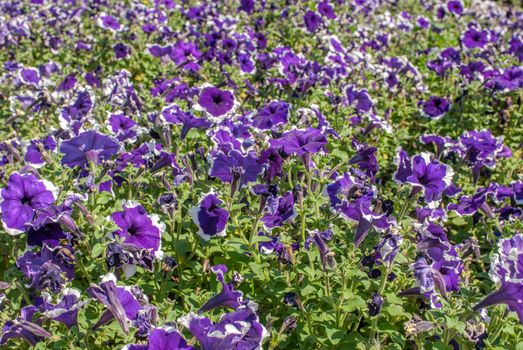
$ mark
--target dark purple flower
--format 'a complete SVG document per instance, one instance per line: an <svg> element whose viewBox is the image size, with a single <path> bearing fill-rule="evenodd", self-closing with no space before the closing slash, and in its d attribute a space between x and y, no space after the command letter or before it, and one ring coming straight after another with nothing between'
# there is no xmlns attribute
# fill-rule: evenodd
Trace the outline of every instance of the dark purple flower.
<svg viewBox="0 0 523 350"><path fill-rule="evenodd" d="M48 181L39 179L34 174L25 174L13 173L9 178L7 186L0 191L0 211L2 214L2 223L5 230L12 235L20 234L26 230L26 224L33 220L39 209L45 209L54 203L57 195L57 190L55 186Z"/></svg>
<svg viewBox="0 0 523 350"><path fill-rule="evenodd" d="M266 228L270 230L276 227L282 226L285 222L291 220L296 216L296 212L294 210L294 198L292 192L288 191L283 196L279 198L275 197L269 197L267 201L266 213L262 216L261 220Z"/></svg>
<svg viewBox="0 0 523 350"><path fill-rule="evenodd" d="M469 28L463 35L462 41L466 48L472 49L473 48L482 48L488 43L489 39L489 34L487 30L480 31L473 28Z"/></svg>
<svg viewBox="0 0 523 350"><path fill-rule="evenodd" d="M76 130L78 127L77 123L79 123L90 114L94 106L94 96L89 91L85 90L81 90L76 93L76 98L73 103L62 108L60 115L60 126L65 129L69 129L72 128Z"/></svg>
<svg viewBox="0 0 523 350"><path fill-rule="evenodd" d="M250 301L247 305L240 306L236 311L222 315L219 321L214 324L206 317L200 316L192 312L185 316L179 318L178 322L188 329L191 333L199 342L202 350L245 349L260 349L264 338L269 335L264 326L260 324L256 311L257 305Z"/></svg>
<svg viewBox="0 0 523 350"><path fill-rule="evenodd" d="M374 256L375 260L389 267L391 266L394 259L398 252L401 245L403 241L402 237L397 230L391 230L384 235L380 237L380 241L375 248L375 254Z"/></svg>
<svg viewBox="0 0 523 350"><path fill-rule="evenodd" d="M128 117L124 115L124 113L120 111L111 113L107 121L110 129L116 136L119 141L129 140L131 141L136 140L137 134L138 125L135 121Z"/></svg>
<svg viewBox="0 0 523 350"><path fill-rule="evenodd" d="M199 99L198 104L202 109L206 111L212 116L217 118L222 117L228 113L232 111L235 106L236 102L234 96L230 91L226 90L222 90L211 86L207 86L201 91Z"/></svg>
<svg viewBox="0 0 523 350"><path fill-rule="evenodd" d="M235 285L234 281L229 283L225 283L225 279L224 275L228 270L225 265L218 265L211 267L211 271L216 274L216 280L223 286L219 294L217 294L208 300L198 311L198 313L206 312L218 307L224 306L236 309L243 304L243 293L234 289Z"/></svg>
<svg viewBox="0 0 523 350"><path fill-rule="evenodd" d="M44 300L43 307L44 311L41 313L46 317L62 323L70 328L78 324L77 320L78 310L88 303L85 301L80 301L80 297L81 295L79 290L68 288L64 288L61 292L61 296L59 302L53 305L51 295L43 292Z"/></svg>
<svg viewBox="0 0 523 350"><path fill-rule="evenodd" d="M46 138L39 140L31 140L29 145L27 147L25 157L24 155L24 160L32 166L36 168L39 168L45 165L45 160L42 152L50 152L54 151L56 147L56 142L53 136L47 136Z"/></svg>
<svg viewBox="0 0 523 350"><path fill-rule="evenodd" d="M377 151L377 147L371 147L363 143L359 143L356 139L352 143L357 152L355 156L354 156L349 160L349 164L357 164L359 168L363 171L372 179L374 179L374 177L379 170L379 166L375 155Z"/></svg>
<svg viewBox="0 0 523 350"><path fill-rule="evenodd" d="M309 10L305 13L304 17L304 22L306 27L309 32L314 32L319 28L322 23L323 22L321 18L316 12Z"/></svg>
<svg viewBox="0 0 523 350"><path fill-rule="evenodd" d="M289 112L290 107L288 103L281 101L273 101L258 111L258 112L253 118L253 126L259 129L264 130L272 129L275 125L285 124L288 122Z"/></svg>
<svg viewBox="0 0 523 350"><path fill-rule="evenodd" d="M112 233L123 238L125 243L130 244L143 249L150 250L156 257L161 257L161 235L164 229L164 225L160 223L157 215L155 214L149 216L142 205L129 200L124 206L122 211L111 214L111 218L120 229Z"/></svg>
<svg viewBox="0 0 523 350"><path fill-rule="evenodd" d="M197 63L201 56L202 55L198 48L194 43L190 42L184 42L180 41L173 46L170 54L170 58L174 61L176 65L180 66L184 69L194 71L198 71L200 67L198 63Z"/></svg>
<svg viewBox="0 0 523 350"><path fill-rule="evenodd" d="M211 238L216 236L220 237L224 237L227 223L229 216L228 211L220 207L223 203L215 194L211 193L203 197L199 205L191 209L190 213L194 223L198 226L199 230L198 234L205 240L209 240Z"/></svg>
<svg viewBox="0 0 523 350"><path fill-rule="evenodd" d="M283 174L282 168L283 166L283 159L277 149L273 148L269 148L263 151L262 151L257 163L265 165L265 173L264 177L270 182L276 177L281 177Z"/></svg>
<svg viewBox="0 0 523 350"><path fill-rule="evenodd" d="M318 8L318 12L324 16L329 19L335 19L336 17L336 15L331 5L330 6L329 0L324 0L320 2L317 7Z"/></svg>
<svg viewBox="0 0 523 350"><path fill-rule="evenodd" d="M447 2L447 8L449 12L459 16L460 15L463 13L463 5L461 1L459 0L452 0Z"/></svg>
<svg viewBox="0 0 523 350"><path fill-rule="evenodd" d="M383 305L384 301L383 297L377 293L374 293L371 302L368 303L369 313L370 317L375 316L379 314Z"/></svg>
<svg viewBox="0 0 523 350"><path fill-rule="evenodd" d="M114 45L113 44L113 49L116 59L121 59L126 58L130 53L130 47L122 43L118 43Z"/></svg>
<svg viewBox="0 0 523 350"><path fill-rule="evenodd" d="M59 151L64 154L60 164L70 167L79 166L87 166L90 161L98 165L101 161L108 160L113 155L117 153L120 148L117 140L93 130L89 130L69 140L62 142Z"/></svg>
<svg viewBox="0 0 523 350"><path fill-rule="evenodd" d="M35 306L32 305L21 308L21 316L13 320L7 321L2 328L2 333L0 337L0 345L5 345L9 339L22 339L32 346L34 346L45 338L51 337L51 334L44 329L33 320L35 314L37 310Z"/></svg>
<svg viewBox="0 0 523 350"><path fill-rule="evenodd" d="M43 290L48 289L54 293L60 292L67 280L71 280L75 277L74 268L74 254L71 247L65 246L58 246L52 248L44 244L41 249L40 253L36 253L29 251L25 252L21 257L16 260L16 265L31 282L30 286L39 290Z"/></svg>
<svg viewBox="0 0 523 350"><path fill-rule="evenodd" d="M438 119L442 117L449 111L450 107L450 103L445 99L441 97L435 96L431 96L428 100L423 103L422 110L422 114L426 117L433 119Z"/></svg>

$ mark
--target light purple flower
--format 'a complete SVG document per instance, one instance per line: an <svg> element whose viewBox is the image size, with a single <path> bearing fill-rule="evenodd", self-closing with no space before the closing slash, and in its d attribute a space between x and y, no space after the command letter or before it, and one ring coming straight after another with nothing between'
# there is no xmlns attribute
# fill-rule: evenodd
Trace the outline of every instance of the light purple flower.
<svg viewBox="0 0 523 350"><path fill-rule="evenodd" d="M47 293L42 293L44 299L43 306L44 311L41 313L46 317L62 323L68 328L75 326L79 323L77 321L78 311L89 301L80 301L81 294L79 290L68 288L64 288L61 293L59 302L53 305L52 302L52 297Z"/></svg>

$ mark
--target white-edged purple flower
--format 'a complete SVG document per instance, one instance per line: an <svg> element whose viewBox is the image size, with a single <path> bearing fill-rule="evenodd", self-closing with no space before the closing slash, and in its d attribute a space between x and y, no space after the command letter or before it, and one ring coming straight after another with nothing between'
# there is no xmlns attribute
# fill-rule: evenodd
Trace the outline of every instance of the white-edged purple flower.
<svg viewBox="0 0 523 350"><path fill-rule="evenodd" d="M236 309L241 305L244 304L243 297L243 292L235 290L235 281L227 283L225 281L225 274L229 271L225 265L217 265L212 267L211 266L211 271L216 275L216 279L222 286L221 292L217 294L208 300L198 311L198 313L206 312L218 307L224 306Z"/></svg>
<svg viewBox="0 0 523 350"><path fill-rule="evenodd" d="M213 117L217 118L222 117L233 111L237 104L233 94L227 90L222 90L218 88L211 86L207 86L202 89L198 102L199 107L207 112Z"/></svg>
<svg viewBox="0 0 523 350"><path fill-rule="evenodd" d="M87 301L80 301L81 295L80 290L69 288L64 288L61 292L59 301L55 304L52 303L53 299L51 295L47 293L42 293L43 299L43 303L42 307L44 311L42 312L43 316L64 324L68 328L78 325L77 318L79 309L89 302Z"/></svg>
<svg viewBox="0 0 523 350"><path fill-rule="evenodd" d="M29 164L35 168L39 168L45 165L46 162L43 155L43 152L53 152L56 148L56 142L53 136L50 135L40 140L37 139L31 140L29 145L27 146L26 151L24 158L25 162Z"/></svg>
<svg viewBox="0 0 523 350"><path fill-rule="evenodd" d="M469 49L478 48L482 48L488 44L489 40L489 32L486 30L478 30L474 28L470 28L462 35L462 41L465 47Z"/></svg>
<svg viewBox="0 0 523 350"><path fill-rule="evenodd" d="M97 20L98 25L102 28L105 29L115 32L121 31L122 27L117 18L111 15L105 13L101 13L98 17Z"/></svg>
<svg viewBox="0 0 523 350"><path fill-rule="evenodd" d="M427 101L423 102L422 107L422 115L428 118L433 119L439 119L445 115L450 109L450 103L444 98L436 96L431 96Z"/></svg>
<svg viewBox="0 0 523 350"><path fill-rule="evenodd" d="M212 123L205 119L196 117L189 112L184 112L177 104L172 104L163 108L160 116L166 123L173 124L181 125L182 126L180 138L184 140L188 133L191 129L196 128L204 129L210 127Z"/></svg>
<svg viewBox="0 0 523 350"><path fill-rule="evenodd" d="M118 111L109 113L109 118L107 119L107 123L111 131L116 137L120 141L128 140L129 141L135 141L138 135L139 130L139 126L134 120L126 116L122 111Z"/></svg>
<svg viewBox="0 0 523 350"><path fill-rule="evenodd" d="M323 270L325 271L329 269L335 269L337 264L335 258L335 253L330 250L326 242L333 238L333 231L329 229L325 231L314 231L310 232L304 244L305 249L310 250L310 246L312 243L315 244L319 251L320 259L322 266Z"/></svg>
<svg viewBox="0 0 523 350"><path fill-rule="evenodd" d="M380 241L375 248L375 252L374 259L379 262L389 267L391 266L393 261L399 250L403 242L403 238L396 229L389 229L386 234L380 237Z"/></svg>
<svg viewBox="0 0 523 350"><path fill-rule="evenodd" d="M198 235L205 240L209 240L213 237L224 237L226 234L226 228L229 215L228 211L222 208L223 202L213 193L209 193L203 197L198 206L194 207L189 211L193 221L199 227Z"/></svg>
<svg viewBox="0 0 523 350"><path fill-rule="evenodd" d="M510 238L500 240L498 244L498 252L492 256L490 273L490 277L496 282L501 284L501 287L484 298L481 302L474 306L474 310L477 310L499 304L504 304L508 305L509 310L517 312L520 323L523 323L523 234L517 234Z"/></svg>
<svg viewBox="0 0 523 350"><path fill-rule="evenodd" d="M178 318L178 322L186 328L199 342L202 350L244 349L260 350L264 338L268 336L268 332L260 322L256 313L257 306L254 302L250 302L246 305L241 306L233 312L222 315L217 323L214 323L206 317L198 315L192 312L185 316Z"/></svg>
<svg viewBox="0 0 523 350"><path fill-rule="evenodd" d="M161 246L161 235L165 228L164 224L159 222L159 218L156 214L148 215L143 206L135 202L129 201L123 207L123 211L112 213L111 218L120 229L113 232L113 235L123 238L125 243L133 245L137 247L151 251L157 257L162 257Z"/></svg>
<svg viewBox="0 0 523 350"><path fill-rule="evenodd" d="M33 174L25 174L13 173L9 178L7 186L0 191L0 211L2 214L2 223L5 230L12 235L16 235L26 231L26 225L33 220L40 209L46 209L55 202L58 192L56 187L48 181L39 179Z"/></svg>
<svg viewBox="0 0 523 350"><path fill-rule="evenodd" d="M82 167L87 165L90 161L96 164L108 159L119 151L120 147L117 140L113 138L93 130L88 130L69 140L63 141L59 149L64 155L60 164L70 167L78 166Z"/></svg>

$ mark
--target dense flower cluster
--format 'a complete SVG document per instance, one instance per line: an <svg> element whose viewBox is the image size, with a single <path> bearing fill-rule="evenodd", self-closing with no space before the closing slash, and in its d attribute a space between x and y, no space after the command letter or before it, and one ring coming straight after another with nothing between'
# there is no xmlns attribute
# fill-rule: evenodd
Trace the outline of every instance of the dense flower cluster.
<svg viewBox="0 0 523 350"><path fill-rule="evenodd" d="M0 262L0 346L18 349L23 341L39 348L230 350L277 349L445 348L515 348L523 342L523 18L521 6L478 0L368 0L108 1L8 0L0 2L0 205L2 258Z"/></svg>

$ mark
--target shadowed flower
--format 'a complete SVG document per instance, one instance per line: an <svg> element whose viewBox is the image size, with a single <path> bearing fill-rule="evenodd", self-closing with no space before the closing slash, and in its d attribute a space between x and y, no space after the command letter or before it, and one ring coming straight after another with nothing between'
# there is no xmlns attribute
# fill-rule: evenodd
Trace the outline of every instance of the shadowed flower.
<svg viewBox="0 0 523 350"><path fill-rule="evenodd" d="M292 220L296 216L296 212L294 210L294 198L292 192L288 191L283 196L279 198L275 197L268 197L267 202L266 213L262 216L261 220L266 228L270 230L276 227L280 227L287 221Z"/></svg>
<svg viewBox="0 0 523 350"><path fill-rule="evenodd" d="M162 110L161 116L166 123L170 123L180 125L182 125L181 133L180 136L181 140L184 140L189 131L194 128L199 128L203 129L207 128L211 126L210 122L203 118L198 118L191 114L192 113L182 111L177 104L172 104Z"/></svg>
<svg viewBox="0 0 523 350"><path fill-rule="evenodd" d="M316 231L310 232L305 242L305 248L309 251L311 243L315 244L319 251L320 256L320 260L324 271L331 269L335 269L336 265L335 254L329 248L325 242L329 240L333 237L333 233L330 229L325 231Z"/></svg>

